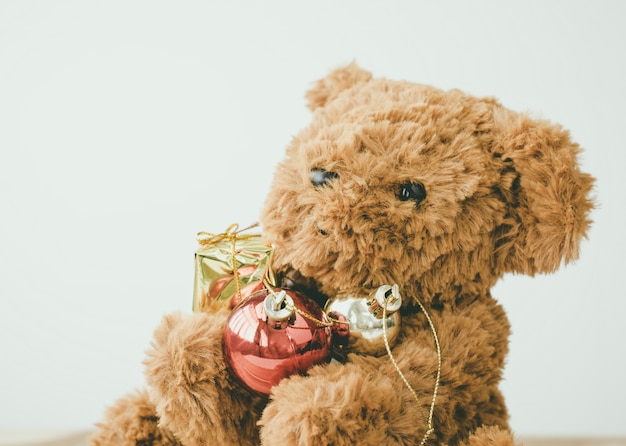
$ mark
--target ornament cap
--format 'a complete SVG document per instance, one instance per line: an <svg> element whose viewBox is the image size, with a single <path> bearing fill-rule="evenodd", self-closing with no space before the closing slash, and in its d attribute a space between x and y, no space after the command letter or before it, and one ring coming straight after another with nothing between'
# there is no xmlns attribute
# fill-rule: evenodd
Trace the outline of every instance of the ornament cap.
<svg viewBox="0 0 626 446"><path fill-rule="evenodd" d="M280 322L287 321L294 316L294 300L283 290L279 290L279 291L268 294L264 301L264 309L269 321L276 322Z"/></svg>
<svg viewBox="0 0 626 446"><path fill-rule="evenodd" d="M374 292L372 297L368 300L369 310L377 319L382 319L383 315L383 310L384 308L387 314L391 314L397 312L400 308L402 304L402 299L397 283L392 286L388 285L382 285Z"/></svg>

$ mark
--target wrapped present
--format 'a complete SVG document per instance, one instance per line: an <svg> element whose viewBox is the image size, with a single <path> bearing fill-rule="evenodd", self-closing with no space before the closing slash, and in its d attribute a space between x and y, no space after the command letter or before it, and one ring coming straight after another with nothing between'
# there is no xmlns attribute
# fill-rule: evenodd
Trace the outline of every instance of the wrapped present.
<svg viewBox="0 0 626 446"><path fill-rule="evenodd" d="M232 224L224 233L216 234L201 231L198 235L199 247L195 254L195 269L193 303L193 311L215 312L222 308L232 309L240 302L255 292L265 287L264 281L273 286L275 282L271 268L272 246L264 240L261 234L245 232L257 225L240 230L237 224Z"/></svg>

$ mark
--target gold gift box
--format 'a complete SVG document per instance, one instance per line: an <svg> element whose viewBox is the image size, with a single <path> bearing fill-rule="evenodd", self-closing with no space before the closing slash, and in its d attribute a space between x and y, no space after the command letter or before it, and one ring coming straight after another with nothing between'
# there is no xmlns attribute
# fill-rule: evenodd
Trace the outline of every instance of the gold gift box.
<svg viewBox="0 0 626 446"><path fill-rule="evenodd" d="M264 282L268 281L273 287L275 281L271 269L272 246L264 240L261 234L253 234L244 232L256 226L256 225L240 230L235 223L228 228L225 233L215 234L204 232L198 234L199 247L195 254L195 269L193 303L193 311L215 312L223 308L230 309L234 308L239 302L265 286Z"/></svg>

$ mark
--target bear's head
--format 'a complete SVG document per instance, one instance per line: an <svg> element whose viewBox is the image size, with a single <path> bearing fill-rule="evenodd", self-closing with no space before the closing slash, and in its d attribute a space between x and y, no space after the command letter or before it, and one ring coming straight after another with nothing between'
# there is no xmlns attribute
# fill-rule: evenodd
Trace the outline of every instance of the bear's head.
<svg viewBox="0 0 626 446"><path fill-rule="evenodd" d="M313 114L311 124L294 138L277 170L261 219L264 234L275 246L274 267L279 271L287 271L313 284L327 296L355 289L372 289L384 284L398 283L407 297L418 296L426 301L457 298L468 294L485 292L506 272L531 274L555 271L561 263L577 259L580 239L586 234L590 221L592 177L580 171L577 162L578 147L560 126L508 110L492 99L476 98L457 90L447 91L413 83L372 78L371 74L352 64L334 71L317 83L307 95Z"/></svg>

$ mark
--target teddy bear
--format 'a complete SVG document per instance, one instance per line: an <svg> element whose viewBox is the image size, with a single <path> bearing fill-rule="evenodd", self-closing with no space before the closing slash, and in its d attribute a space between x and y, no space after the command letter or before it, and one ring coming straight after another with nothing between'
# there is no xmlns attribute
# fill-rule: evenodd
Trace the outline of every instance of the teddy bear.
<svg viewBox="0 0 626 446"><path fill-rule="evenodd" d="M167 314L156 331L145 361L148 389L129 394L110 407L91 440L92 445L125 444L182 445L512 445L516 443L507 421L507 408L499 386L508 349L510 327L505 312L489 291L503 275L549 273L579 257L579 243L588 234L594 177L581 171L578 162L579 147L561 126L509 110L492 98L478 98L456 90L444 91L430 86L375 77L352 62L317 81L306 95L312 114L311 123L294 137L276 171L260 217L263 235L273 244L272 266L282 282L314 297L321 307L349 293L365 295L385 284L397 286L402 296L400 330L387 355L348 350L343 359L321 364L281 380L265 398L249 391L235 379L223 359L222 338L228 311Z"/></svg>

